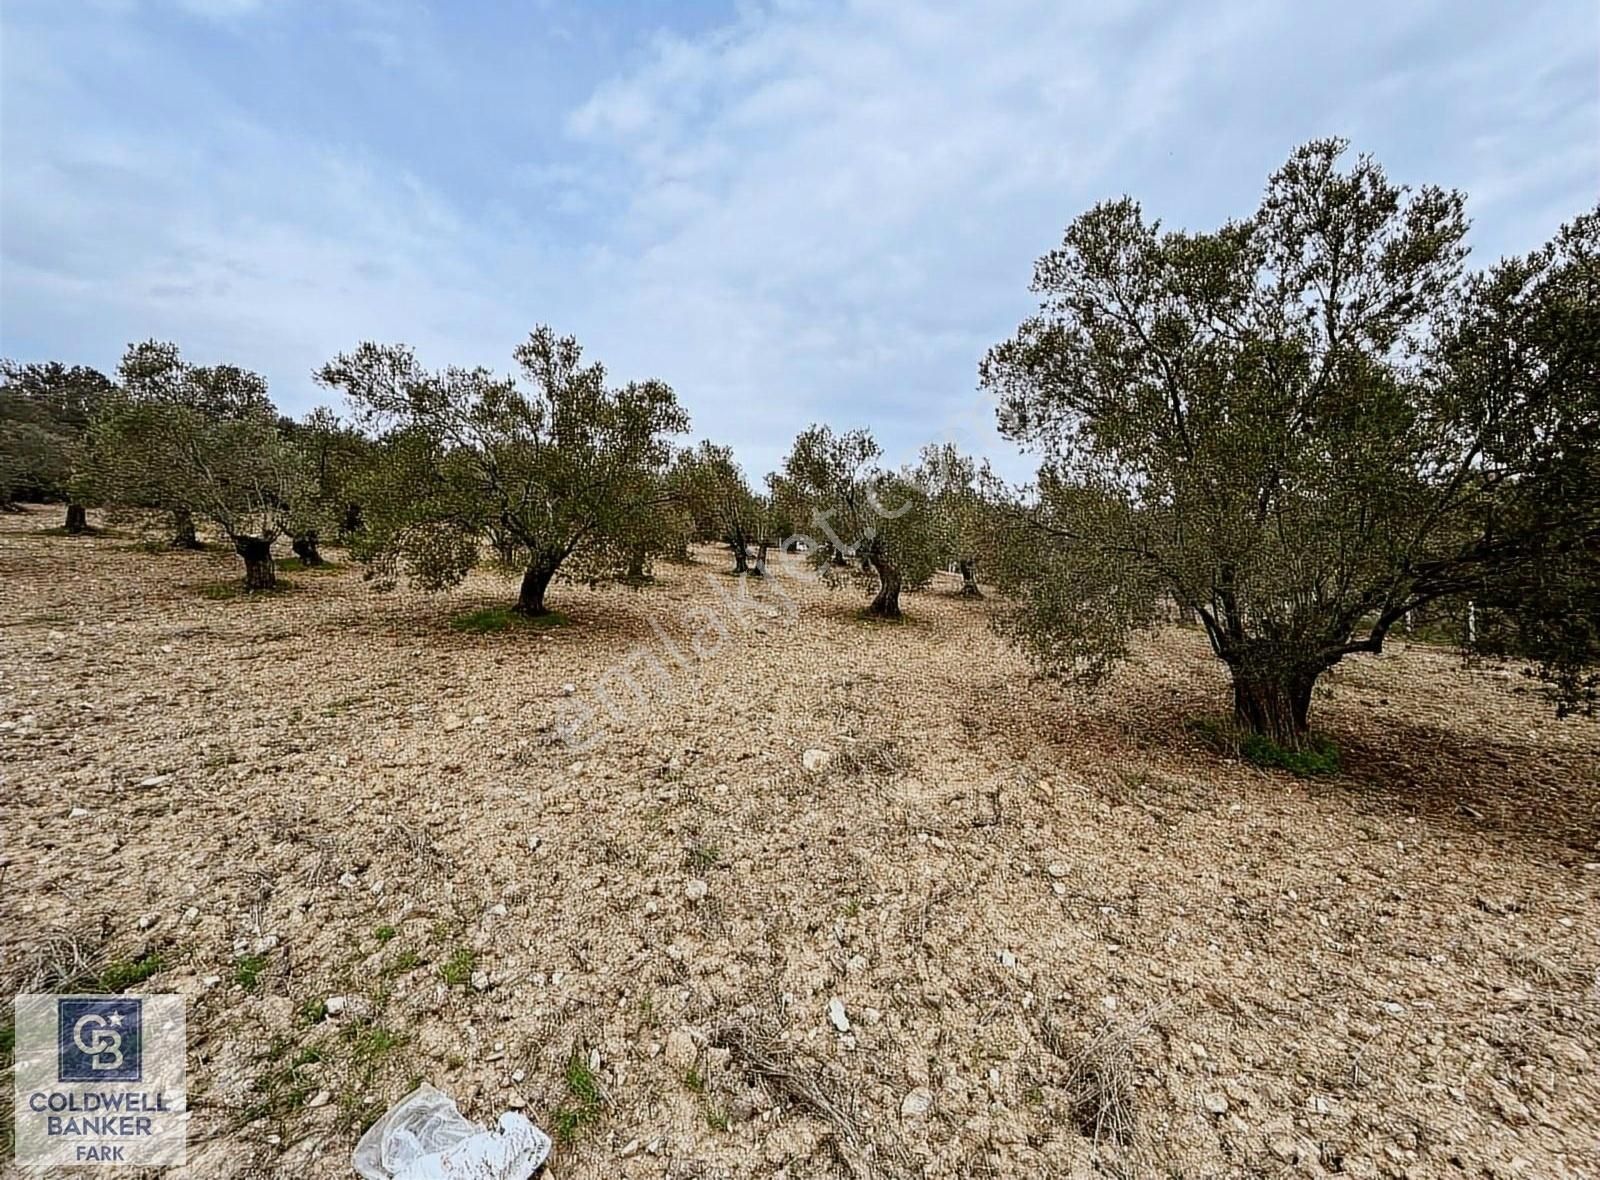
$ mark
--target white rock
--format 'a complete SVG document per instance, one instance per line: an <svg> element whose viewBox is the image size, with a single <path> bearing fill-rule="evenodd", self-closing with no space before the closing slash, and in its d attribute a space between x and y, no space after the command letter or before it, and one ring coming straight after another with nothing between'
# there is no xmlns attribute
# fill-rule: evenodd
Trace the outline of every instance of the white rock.
<svg viewBox="0 0 1600 1180"><path fill-rule="evenodd" d="M686 885L685 893L690 902L697 902L705 898L709 891L708 885L703 879L691 879Z"/></svg>
<svg viewBox="0 0 1600 1180"><path fill-rule="evenodd" d="M802 764L805 771L813 774L823 772L832 760L832 755L829 751L818 748L809 748L802 754Z"/></svg>
<svg viewBox="0 0 1600 1180"><path fill-rule="evenodd" d="M1070 870L1068 865L1064 862L1060 861L1050 862L1047 870L1049 875L1054 878L1063 878L1067 876Z"/></svg>
<svg viewBox="0 0 1600 1180"><path fill-rule="evenodd" d="M334 995L326 998L324 1002L324 1011L331 1016L337 1016L342 1014L346 1008L347 1000L344 995Z"/></svg>
<svg viewBox="0 0 1600 1180"><path fill-rule="evenodd" d="M698 1051L692 1036L687 1029L679 1028L668 1035L663 1052L665 1061L676 1073L685 1073L695 1065L698 1055Z"/></svg>
<svg viewBox="0 0 1600 1180"><path fill-rule="evenodd" d="M486 991L490 986L490 979L489 974L481 970L473 973L471 977L471 986L478 991Z"/></svg>
<svg viewBox="0 0 1600 1180"><path fill-rule="evenodd" d="M1007 969L1012 969L1016 967L1017 962L1015 954L1009 950L1001 950L998 955L1001 966Z"/></svg>
<svg viewBox="0 0 1600 1180"><path fill-rule="evenodd" d="M69 813L69 819L77 819L86 817L91 814L89 809L81 807L73 807Z"/></svg>
<svg viewBox="0 0 1600 1180"><path fill-rule="evenodd" d="M311 1108L317 1108L325 1105L331 1100L331 1095L329 1091L324 1089L318 1091L308 1100L306 1105Z"/></svg>
<svg viewBox="0 0 1600 1180"><path fill-rule="evenodd" d="M1215 1115L1221 1115L1227 1112L1229 1105L1227 1098L1222 1094L1213 1092L1203 1096L1203 1104L1206 1110Z"/></svg>
<svg viewBox="0 0 1600 1180"><path fill-rule="evenodd" d="M158 774L141 779L137 785L141 788L150 788L160 786L170 781L174 777L170 774Z"/></svg>
<svg viewBox="0 0 1600 1180"><path fill-rule="evenodd" d="M851 1026L842 998L835 997L829 1000L827 1007L827 1015L834 1026L840 1033L849 1033Z"/></svg>
<svg viewBox="0 0 1600 1180"><path fill-rule="evenodd" d="M207 988L211 988L217 986L221 981L221 976L215 975L203 976L202 983Z"/></svg>
<svg viewBox="0 0 1600 1180"><path fill-rule="evenodd" d="M561 687L561 694L565 696L571 696L575 694L577 690L575 684L571 683L564 683Z"/></svg>
<svg viewBox="0 0 1600 1180"><path fill-rule="evenodd" d="M909 1118L919 1118L927 1115L933 1104L934 1096L930 1089L919 1087L910 1091L903 1100L901 1107L902 1116Z"/></svg>

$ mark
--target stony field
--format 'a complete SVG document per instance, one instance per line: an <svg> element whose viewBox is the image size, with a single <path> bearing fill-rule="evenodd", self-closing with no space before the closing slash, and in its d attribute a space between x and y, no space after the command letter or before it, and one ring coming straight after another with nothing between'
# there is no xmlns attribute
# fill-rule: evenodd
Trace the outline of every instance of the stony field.
<svg viewBox="0 0 1600 1180"><path fill-rule="evenodd" d="M453 594L375 593L354 567L283 575L292 588L265 598L228 597L232 554L149 552L126 530L85 539L50 535L58 507L0 517L0 976L11 990L101 984L188 996L191 1177L345 1177L359 1131L422 1078L453 1095L480 1122L517 1107L557 1138L550 1177L1447 1177L1600 1177L1600 725L1556 718L1512 668L1467 667L1451 651L1415 644L1346 663L1315 702L1315 721L1344 752L1338 777L1302 780L1221 754L1185 720L1223 715L1227 683L1198 633L1173 627L1093 699L1035 681L954 582L908 596L903 624L863 622L857 597L793 576L741 584L710 548L645 589L556 587L565 626L475 634L451 619L514 597L512 576L480 572Z"/></svg>

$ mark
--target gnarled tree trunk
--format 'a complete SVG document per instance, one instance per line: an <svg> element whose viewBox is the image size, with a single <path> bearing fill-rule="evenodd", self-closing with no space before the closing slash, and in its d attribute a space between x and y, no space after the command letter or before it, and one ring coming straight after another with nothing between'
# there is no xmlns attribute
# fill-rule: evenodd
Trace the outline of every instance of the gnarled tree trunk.
<svg viewBox="0 0 1600 1180"><path fill-rule="evenodd" d="M734 575L748 573L748 554L745 544L741 541L729 541L729 547L734 559Z"/></svg>
<svg viewBox="0 0 1600 1180"><path fill-rule="evenodd" d="M234 539L235 548L245 563L245 587L247 591L272 590L276 586L275 564L272 554L270 541L260 537L242 535Z"/></svg>
<svg viewBox="0 0 1600 1180"><path fill-rule="evenodd" d="M1277 668L1259 661L1231 663L1233 681L1235 718L1238 725L1253 733L1264 735L1287 747L1298 748L1308 732L1308 718L1312 692L1321 669L1311 670L1300 667Z"/></svg>
<svg viewBox="0 0 1600 1180"><path fill-rule="evenodd" d="M545 593L559 565L546 561L535 561L526 568L521 583L518 601L514 609L518 613L530 616L543 616L550 613L545 603Z"/></svg>
<svg viewBox="0 0 1600 1180"><path fill-rule="evenodd" d="M867 609L867 613L872 616L899 620L902 616L899 600L902 583L901 575L898 569L883 559L870 559L872 567L879 579L878 591Z"/></svg>
<svg viewBox="0 0 1600 1180"><path fill-rule="evenodd" d="M68 534L81 534L88 531L88 527L85 506L81 504L69 503L66 508L66 513L64 529Z"/></svg>
<svg viewBox="0 0 1600 1180"><path fill-rule="evenodd" d="M318 549L318 531L310 530L293 538L291 545L293 551L306 567L316 567L326 564Z"/></svg>
<svg viewBox="0 0 1600 1180"><path fill-rule="evenodd" d="M201 547L197 537L194 519L190 509L180 508L172 511L172 533L170 544L172 548L185 549L197 549Z"/></svg>
<svg viewBox="0 0 1600 1180"><path fill-rule="evenodd" d="M962 596L977 598L983 597L976 578L974 561L969 560L959 560L956 564L963 581L962 587L960 592Z"/></svg>
<svg viewBox="0 0 1600 1180"><path fill-rule="evenodd" d="M766 575L768 558L769 542L763 541L758 544L758 550L755 562L750 571L755 577L762 577Z"/></svg>
<svg viewBox="0 0 1600 1180"><path fill-rule="evenodd" d="M646 566L646 554L644 546L640 545L633 548L630 553L626 576L629 581L637 583L645 581L647 577Z"/></svg>

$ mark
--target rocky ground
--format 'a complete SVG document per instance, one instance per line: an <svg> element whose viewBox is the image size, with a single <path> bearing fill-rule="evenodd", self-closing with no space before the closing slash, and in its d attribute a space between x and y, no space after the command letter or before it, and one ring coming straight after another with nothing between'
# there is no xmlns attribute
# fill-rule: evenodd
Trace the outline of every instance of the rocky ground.
<svg viewBox="0 0 1600 1180"><path fill-rule="evenodd" d="M709 550L642 590L557 587L565 627L480 634L452 629L453 616L510 600L512 579L483 572L449 595L376 594L353 568L289 575L293 589L262 599L224 596L238 562L227 553L149 553L128 535L50 536L59 509L0 517L0 940L9 987L49 987L85 974L189 998L190 1177L345 1177L360 1129L423 1078L482 1122L515 1107L557 1137L552 1177L1600 1177L1600 726L1556 719L1511 669L1465 667L1451 652L1417 645L1347 662L1315 702L1316 721L1345 755L1339 777L1304 781L1217 754L1184 720L1223 713L1226 684L1197 634L1173 628L1093 700L1037 683L951 583L909 597L902 625L863 622L856 597L795 578L741 585Z"/></svg>

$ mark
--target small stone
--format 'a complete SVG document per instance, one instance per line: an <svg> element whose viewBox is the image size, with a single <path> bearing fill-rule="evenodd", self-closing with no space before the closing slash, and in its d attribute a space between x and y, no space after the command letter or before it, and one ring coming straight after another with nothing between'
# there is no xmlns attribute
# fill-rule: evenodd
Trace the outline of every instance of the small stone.
<svg viewBox="0 0 1600 1180"><path fill-rule="evenodd" d="M81 807L73 807L69 813L69 819L77 819L86 817L91 814L89 809Z"/></svg>
<svg viewBox="0 0 1600 1180"><path fill-rule="evenodd" d="M1214 1115L1220 1116L1228 1111L1229 1105L1227 1098L1220 1093L1212 1092L1203 1096L1203 1104L1205 1109Z"/></svg>
<svg viewBox="0 0 1600 1180"><path fill-rule="evenodd" d="M1060 861L1050 862L1047 870L1049 875L1053 878L1059 879L1064 878L1068 875L1070 870L1068 865L1064 862Z"/></svg>
<svg viewBox="0 0 1600 1180"><path fill-rule="evenodd" d="M480 991L486 991L490 986L490 978L488 973L480 970L473 972L470 983L474 990Z"/></svg>
<svg viewBox="0 0 1600 1180"><path fill-rule="evenodd" d="M202 978L202 983L207 989L212 988L221 983L221 976L215 975L209 975Z"/></svg>
<svg viewBox="0 0 1600 1180"><path fill-rule="evenodd" d="M934 1101L934 1095L930 1089L923 1087L919 1087L910 1091L902 1101L901 1110L902 1116L908 1118L920 1118L927 1115L931 1109Z"/></svg>
<svg viewBox="0 0 1600 1180"><path fill-rule="evenodd" d="M829 751L818 748L809 748L802 754L802 766L807 773L816 774L820 773L826 769L832 759L832 755Z"/></svg>
<svg viewBox="0 0 1600 1180"><path fill-rule="evenodd" d="M641 1145L639 1140L636 1138L627 1142L621 1149L619 1154L621 1158L629 1158L636 1154L639 1150Z"/></svg>
<svg viewBox="0 0 1600 1180"><path fill-rule="evenodd" d="M680 1028L669 1034L665 1043L664 1057L669 1067L681 1074L693 1068L697 1061L698 1051L692 1036L687 1029Z"/></svg>
<svg viewBox="0 0 1600 1180"><path fill-rule="evenodd" d="M318 1091L307 1101L306 1105L311 1108L317 1108L325 1105L331 1100L331 1095L329 1091L324 1089Z"/></svg>
<svg viewBox="0 0 1600 1180"><path fill-rule="evenodd" d="M704 899L709 891L708 885L703 879L691 879L686 885L685 894L689 901L698 902Z"/></svg>
<svg viewBox="0 0 1600 1180"><path fill-rule="evenodd" d="M827 1007L827 1015L834 1026L840 1033L849 1033L851 1025L847 1015L844 1003L840 997L835 997L829 1000Z"/></svg>
<svg viewBox="0 0 1600 1180"><path fill-rule="evenodd" d="M346 996L334 995L326 998L324 1002L324 1009L327 1015L338 1016L344 1012L347 1002Z"/></svg>
<svg viewBox="0 0 1600 1180"><path fill-rule="evenodd" d="M561 687L561 694L564 696L570 696L575 695L577 689L575 684L571 683L564 683Z"/></svg>
<svg viewBox="0 0 1600 1180"><path fill-rule="evenodd" d="M157 774L145 778L139 781L137 785L141 788L149 788L158 787L170 781L174 777L170 774Z"/></svg>

